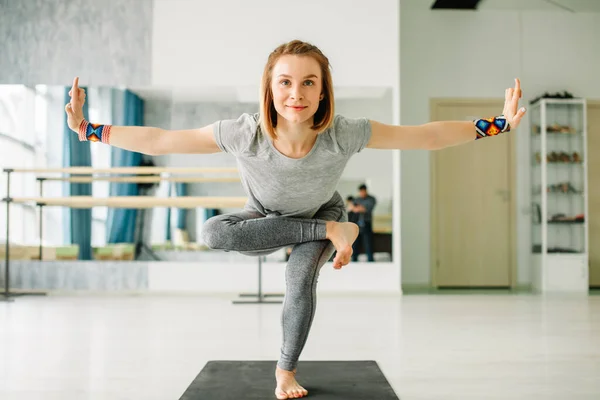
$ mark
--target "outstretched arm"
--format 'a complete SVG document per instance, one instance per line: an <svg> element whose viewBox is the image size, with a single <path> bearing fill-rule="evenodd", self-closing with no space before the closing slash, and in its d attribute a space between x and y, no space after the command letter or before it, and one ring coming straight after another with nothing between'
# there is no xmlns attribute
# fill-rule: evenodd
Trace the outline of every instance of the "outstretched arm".
<svg viewBox="0 0 600 400"><path fill-rule="evenodd" d="M367 147L377 149L394 149L405 150L412 149L437 150L470 142L474 140L499 134L516 128L525 114L525 108L518 109L518 102L521 97L520 81L516 79L514 88L508 88L505 92L505 103L503 112L501 116L470 121L437 121L415 126L398 126L383 124L376 121L371 121L372 135Z"/></svg>
<svg viewBox="0 0 600 400"><path fill-rule="evenodd" d="M65 108L69 128L78 134L80 140L99 141L115 147L150 155L156 155L176 153L215 153L221 151L214 138L212 124L198 129L180 130L169 130L153 127L125 126L115 126L90 123L84 119L82 110L86 95L84 90L78 87L79 78L75 77L70 93L71 99Z"/></svg>

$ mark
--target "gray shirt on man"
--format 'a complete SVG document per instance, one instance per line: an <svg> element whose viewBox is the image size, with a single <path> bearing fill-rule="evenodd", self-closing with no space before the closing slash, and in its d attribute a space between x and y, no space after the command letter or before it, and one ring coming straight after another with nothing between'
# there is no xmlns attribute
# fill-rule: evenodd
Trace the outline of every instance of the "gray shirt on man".
<svg viewBox="0 0 600 400"><path fill-rule="evenodd" d="M376 204L376 199L372 196L368 195L364 198L359 196L354 198L354 202L358 205L362 205L366 210L366 212L362 212L358 213L359 215L359 221L370 222L372 222L372 213L374 208Z"/></svg>

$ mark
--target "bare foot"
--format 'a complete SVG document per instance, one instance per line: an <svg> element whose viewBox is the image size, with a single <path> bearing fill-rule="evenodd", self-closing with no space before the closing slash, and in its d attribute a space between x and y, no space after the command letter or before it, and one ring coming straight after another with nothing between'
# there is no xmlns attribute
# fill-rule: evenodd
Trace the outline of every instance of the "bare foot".
<svg viewBox="0 0 600 400"><path fill-rule="evenodd" d="M356 224L348 222L343 222L341 223L329 221L326 225L326 238L332 242L337 252L333 262L333 267L336 269L340 269L343 265L347 265L350 261L353 250L352 249L352 245L356 239L359 233L359 229Z"/></svg>
<svg viewBox="0 0 600 400"><path fill-rule="evenodd" d="M284 370L277 367L276 372L277 387L275 393L277 399L287 399L300 398L308 395L308 391L298 384L295 378L296 370L290 371Z"/></svg>

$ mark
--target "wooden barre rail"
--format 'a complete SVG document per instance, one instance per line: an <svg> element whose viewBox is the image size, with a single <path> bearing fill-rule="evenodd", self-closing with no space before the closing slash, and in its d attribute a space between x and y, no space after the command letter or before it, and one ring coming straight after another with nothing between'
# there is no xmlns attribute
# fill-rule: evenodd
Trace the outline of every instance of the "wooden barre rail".
<svg viewBox="0 0 600 400"><path fill-rule="evenodd" d="M157 174L162 173L185 174L216 173L238 173L238 168L206 168L162 167L124 167L104 168L82 167L71 167L67 168L33 169L14 168L16 169L4 168L5 172L9 171L16 173L32 173L43 174L66 173L76 175L87 175L96 173L113 174Z"/></svg>
<svg viewBox="0 0 600 400"><path fill-rule="evenodd" d="M189 208L195 208L199 207L208 208L243 208L247 201L247 197L194 197L190 196L180 197L159 197L137 196L121 196L101 198L89 196L72 196L70 197L23 197L11 198L9 202L16 203L33 203L48 206L61 206L75 208L89 208L101 206L113 208L129 208L134 209L160 207Z"/></svg>
<svg viewBox="0 0 600 400"><path fill-rule="evenodd" d="M115 177L101 176L99 177L66 177L62 178L56 177L37 177L38 180L51 181L63 181L77 183L89 183L99 181L103 181L125 183L151 183L164 181L184 183L216 182L241 182L241 178L221 178L185 177L171 177L149 176L133 176Z"/></svg>

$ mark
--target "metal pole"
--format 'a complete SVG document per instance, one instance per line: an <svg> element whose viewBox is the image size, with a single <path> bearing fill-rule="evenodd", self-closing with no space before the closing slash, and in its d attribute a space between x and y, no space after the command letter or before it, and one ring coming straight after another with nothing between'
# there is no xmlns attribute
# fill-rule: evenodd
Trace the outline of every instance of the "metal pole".
<svg viewBox="0 0 600 400"><path fill-rule="evenodd" d="M259 271L258 290L258 298L260 302L263 298L262 291L262 256L259 256L259 263L258 267Z"/></svg>
<svg viewBox="0 0 600 400"><path fill-rule="evenodd" d="M9 294L9 281L10 277L9 270L10 267L9 262L9 240L10 204L11 200L10 195L10 174L12 171L12 169L4 169L7 174L7 196L5 200L6 202L6 229L5 268L5 280L4 301L11 301Z"/></svg>
<svg viewBox="0 0 600 400"><path fill-rule="evenodd" d="M283 301L271 300L266 300L267 297L274 297L279 296L283 297L283 294L268 294L264 295L262 292L262 264L263 256L258 256L258 293L243 293L238 296L243 297L256 297L256 300L235 300L231 303L236 304L281 304Z"/></svg>
<svg viewBox="0 0 600 400"><path fill-rule="evenodd" d="M41 262L43 258L43 204L40 203L39 206L39 240L39 256ZM43 182L44 178L39 178L39 198L43 197Z"/></svg>

